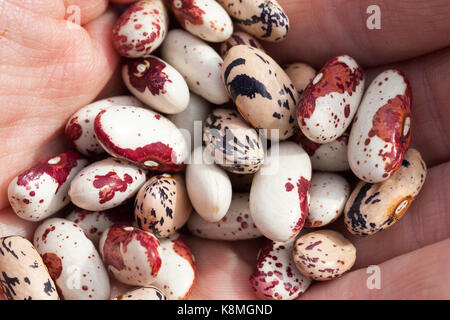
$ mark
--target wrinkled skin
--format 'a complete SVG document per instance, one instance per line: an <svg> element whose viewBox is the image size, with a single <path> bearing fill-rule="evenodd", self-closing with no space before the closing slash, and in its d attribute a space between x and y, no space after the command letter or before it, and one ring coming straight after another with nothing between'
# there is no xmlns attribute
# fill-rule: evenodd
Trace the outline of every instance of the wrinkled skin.
<svg viewBox="0 0 450 320"><path fill-rule="evenodd" d="M450 299L450 268L450 183L450 117L448 81L450 74L450 19L450 8L447 0L421 0L377 1L381 8L381 30L371 31L365 27L366 9L373 1L329 0L279 0L293 23L288 39L280 44L273 45L265 44L268 52L281 62L300 61L309 63L318 68L331 57L343 53L351 54L365 69L369 84L376 74L389 66L399 67L410 80L413 91L413 135L412 146L420 150L429 168L428 176L422 192L401 221L389 229L367 238L352 236L346 231L341 218L331 226L339 230L355 244L358 254L354 269L335 281L314 284L301 298L306 299ZM19 234L30 238L36 225L19 219L8 206L7 185L13 177L42 158L64 151L63 128L68 118L73 112L96 98L126 93L117 70L119 59L111 45L110 36L112 25L117 16L106 0L36 0L30 1L2 0L0 7L0 236ZM190 236L188 240L196 258L199 274L198 280L191 295L191 299L255 299L247 279L256 261L256 255L260 240L231 243L201 240ZM366 267L375 264L381 267L381 290L368 290ZM80 5L82 27L64 21L66 7L71 4ZM130 288L116 283L111 295L115 296ZM134 2L123 0L116 3Z"/></svg>

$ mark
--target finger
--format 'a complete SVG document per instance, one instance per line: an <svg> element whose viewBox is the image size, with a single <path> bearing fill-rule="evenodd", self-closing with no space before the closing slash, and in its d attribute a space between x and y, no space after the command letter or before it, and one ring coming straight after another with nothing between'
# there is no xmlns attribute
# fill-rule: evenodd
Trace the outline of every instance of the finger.
<svg viewBox="0 0 450 320"><path fill-rule="evenodd" d="M79 17L81 25L84 25L97 18L103 14L106 10L108 6L108 0L64 0L64 4L66 9L65 19L71 20L71 18L76 20L78 19L77 15L79 14Z"/></svg>
<svg viewBox="0 0 450 320"><path fill-rule="evenodd" d="M448 80L450 77L450 47L434 53L399 64L389 65L368 70L367 74L367 86L381 71L391 68L396 68L402 71L409 80L411 85L413 96L412 146L420 150L428 166L439 164L450 160L450 114L449 110L450 92L448 84Z"/></svg>
<svg viewBox="0 0 450 320"><path fill-rule="evenodd" d="M0 17L5 14L13 15L22 10L27 10L25 11L31 12L37 15L45 16L56 19L62 19L65 14L65 9L64 5L61 0L35 0L31 1L15 0L6 0L0 2ZM0 23L2 20L0 18ZM1 34L1 27L0 32Z"/></svg>
<svg viewBox="0 0 450 320"><path fill-rule="evenodd" d="M267 44L270 53L283 62L298 61L304 61L319 67L327 60L336 55L346 53L352 56L364 66L374 66L402 60L425 54L450 45L450 21L448 17L450 13L450 7L447 0L400 0L396 1L384 0L376 2L381 11L381 30L369 30L365 24L369 16L366 11L369 6L375 3L371 0L354 1L350 0L318 0L314 1L306 0L279 0L290 19L291 27L287 39L279 44Z"/></svg>
<svg viewBox="0 0 450 320"><path fill-rule="evenodd" d="M356 270L330 282L314 283L309 290L304 293L301 299L323 299L327 300L340 299L419 299L450 299L450 287L442 284L450 284L450 269L447 267L450 262L450 238L404 255L394 258L379 265L381 278L380 289L369 289L367 283L370 276L365 269Z"/></svg>
<svg viewBox="0 0 450 320"><path fill-rule="evenodd" d="M117 15L109 11L99 18L86 25L85 29L73 24L44 17L33 19L33 24L24 24L16 20L29 21L30 17L26 12L21 11L19 16L6 16L11 27L6 39L0 39L6 42L5 51L10 50L12 54L10 59L6 59L2 52L0 59L2 70L0 74L0 83L9 85L6 87L0 86L0 106L14 106L14 108L2 108L2 116L0 120L0 140L2 144L0 155L0 209L8 206L6 194L7 185L15 175L33 165L39 159L54 155L53 151L62 151L64 139L56 139L61 132L69 116L80 107L92 101L108 82L118 63L118 57L113 48L110 40L111 30ZM33 37L37 36L40 41L30 38L31 29Z"/></svg>
<svg viewBox="0 0 450 320"><path fill-rule="evenodd" d="M346 230L342 218L329 227L339 231L354 244L357 250L357 256L355 268L359 268L381 263L392 258L448 238L450 234L450 187L441 182L450 180L450 163L446 163L433 168L429 169L427 178L421 192L401 220L388 229L379 232L373 235L363 237L352 235Z"/></svg>
<svg viewBox="0 0 450 320"><path fill-rule="evenodd" d="M95 99L96 100L98 100L108 98L114 96L126 95L130 95L130 93L124 84L122 77L121 70L122 72L122 66L118 65L116 69L106 85L105 85L103 89Z"/></svg>
<svg viewBox="0 0 450 320"><path fill-rule="evenodd" d="M254 299L256 298L250 286L249 279L251 273L256 263L256 256L261 244L260 240L230 242L206 240L194 237L190 237L186 239L194 255L197 272L196 282L189 298L190 300L211 299L229 299L233 300L244 299Z"/></svg>

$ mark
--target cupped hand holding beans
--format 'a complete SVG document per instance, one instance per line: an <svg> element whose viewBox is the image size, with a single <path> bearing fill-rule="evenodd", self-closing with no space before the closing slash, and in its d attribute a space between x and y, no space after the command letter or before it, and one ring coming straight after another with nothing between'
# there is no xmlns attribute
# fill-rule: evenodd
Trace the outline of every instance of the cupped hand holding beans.
<svg viewBox="0 0 450 320"><path fill-rule="evenodd" d="M0 269L9 277L0 276L0 290L7 299L110 299L450 299L450 270L450 128L449 87L450 65L449 7L444 0L387 2L381 8L381 30L368 30L365 17L370 1L340 1L337 7L333 1L261 0L261 7L249 5L239 12L233 9L238 0L198 1L62 0L23 2L8 0L0 2ZM67 280L79 257L87 261L79 289ZM380 289L372 289L367 283L372 265L380 267ZM187 158L202 151L209 161L190 165ZM183 137L181 128L200 137ZM264 17L272 14L279 17L268 24ZM193 152L195 139L205 144ZM279 154L273 151L279 137ZM254 128L269 130L242 132ZM193 121L203 121L196 129ZM269 129L279 129L275 137ZM173 274L185 276L175 280Z"/></svg>

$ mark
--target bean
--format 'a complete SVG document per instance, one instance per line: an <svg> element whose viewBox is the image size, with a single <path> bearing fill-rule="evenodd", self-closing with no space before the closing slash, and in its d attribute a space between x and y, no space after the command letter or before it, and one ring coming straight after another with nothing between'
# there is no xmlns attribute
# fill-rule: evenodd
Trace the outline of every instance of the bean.
<svg viewBox="0 0 450 320"><path fill-rule="evenodd" d="M224 7L240 28L260 39L272 42L279 42L286 38L289 30L289 20L283 9L276 0L256 0L243 2L239 0L217 0Z"/></svg>
<svg viewBox="0 0 450 320"><path fill-rule="evenodd" d="M294 239L292 239L287 242L275 242L268 239L264 246L259 250L258 254L257 263L250 277L250 283L254 292L258 298L266 300L294 300L301 296L309 287L312 281L300 273L295 266L292 256L292 252Z"/></svg>
<svg viewBox="0 0 450 320"><path fill-rule="evenodd" d="M146 287L142 287L125 293L125 294L121 295L114 299L112 300L167 300L167 298L163 292L159 289L153 286L150 286Z"/></svg>
<svg viewBox="0 0 450 320"><path fill-rule="evenodd" d="M162 46L161 51L162 58L179 71L185 79L188 85L190 90L210 102L219 105L228 102L229 98L220 78L223 61L219 55L213 48L203 41L192 35L180 29L173 29L168 33L167 37Z"/></svg>
<svg viewBox="0 0 450 320"><path fill-rule="evenodd" d="M251 188L250 195L250 213L255 224L262 234L266 237L274 241L281 242L285 242L296 236L302 228L305 222L308 211L308 192L310 187L311 171L311 164L308 156L304 150L299 146L292 142L284 142L279 144L279 150L272 148L263 165L259 171L255 174Z"/></svg>
<svg viewBox="0 0 450 320"><path fill-rule="evenodd" d="M204 158L204 153L202 147L199 147L193 151L191 159L192 163L187 166L186 173L186 185L189 197L196 212L205 220L209 222L216 222L223 218L227 212L231 203L232 189L230 180L225 171L212 163L208 163L207 159Z"/></svg>
<svg viewBox="0 0 450 320"><path fill-rule="evenodd" d="M310 193L309 213L305 223L305 227L321 227L329 224L335 221L342 213L347 200L350 194L350 185L342 176L332 173L314 172L312 175Z"/></svg>
<svg viewBox="0 0 450 320"><path fill-rule="evenodd" d="M249 207L249 193L234 193L231 202L230 206L225 216L219 222L207 222L197 214L193 214L190 218L187 224L187 227L191 233L201 238L216 240L226 240L230 241L254 239L262 236L261 232L256 227L251 217Z"/></svg>
<svg viewBox="0 0 450 320"><path fill-rule="evenodd" d="M2 290L8 300L59 300L55 285L49 274L48 270L39 254L30 242L26 239L19 236L0 237L0 297Z"/></svg>
<svg viewBox="0 0 450 320"><path fill-rule="evenodd" d="M364 77L362 69L354 59L347 55L342 55L333 58L327 62L308 85L302 95L298 107L298 123L303 134L311 140L317 143L327 143L335 140L343 134L349 126L358 108L363 93L364 85Z"/></svg>
<svg viewBox="0 0 450 320"><path fill-rule="evenodd" d="M185 300L189 297L196 279L197 274L196 267L194 263L194 257L192 254L190 249L182 237L178 234L174 234L166 238L161 240L161 246L163 263L162 264L154 285L163 290L169 300Z"/></svg>
<svg viewBox="0 0 450 320"><path fill-rule="evenodd" d="M41 221L54 214L68 204L70 201L68 194L69 185L76 174L89 163L75 152L65 152L53 157L41 160L37 165L23 172L12 180L8 187L8 198L13 211L21 218L30 221Z"/></svg>
<svg viewBox="0 0 450 320"><path fill-rule="evenodd" d="M179 175L162 174L152 177L141 188L136 197L134 209L135 219L139 228L151 232L159 238L168 236L174 233L179 229L184 226L192 212L192 206L188 197L186 187L183 176Z"/></svg>
<svg viewBox="0 0 450 320"><path fill-rule="evenodd" d="M166 118L159 114L147 109L132 107L123 106L109 108L100 112L95 119L94 128L95 134L99 142L108 153L115 157L124 159L132 162L144 168L159 172L176 172L182 170L184 166L184 162L188 155L188 149L184 137L174 124Z"/></svg>
<svg viewBox="0 0 450 320"><path fill-rule="evenodd" d="M126 284L138 286L147 286L155 282L157 276L162 264L160 243L156 237L150 233L131 226L121 226L115 225L105 231L100 239L99 246L100 252L104 263L109 272L119 281Z"/></svg>
<svg viewBox="0 0 450 320"><path fill-rule="evenodd" d="M325 281L339 277L353 266L356 258L356 249L351 242L335 231L322 229L322 230L311 232L296 239L292 253L295 264L300 272L305 276L317 281Z"/></svg>
<svg viewBox="0 0 450 320"><path fill-rule="evenodd" d="M361 181L353 191L350 196L345 206L344 217L345 215L345 223L349 232L362 236L366 235L370 235L390 227L398 221L405 213L422 188L427 174L427 167L420 154L417 150L411 148L407 151L400 167L389 179L379 183L374 184Z"/></svg>
<svg viewBox="0 0 450 320"><path fill-rule="evenodd" d="M80 153L87 156L96 156L94 155L105 153L105 151L102 146L98 143L94 133L94 121L99 112L111 106L123 105L128 106L145 107L145 105L135 98L131 96L116 96L94 102L80 109L71 116L68 121L65 128L65 134L67 138Z"/></svg>
<svg viewBox="0 0 450 320"><path fill-rule="evenodd" d="M83 209L91 211L100 211L113 208L123 203L135 195L146 180L145 171L134 165L126 161L113 158L107 158L107 159L95 162L85 168L72 180L68 194L72 202L77 206Z"/></svg>
<svg viewBox="0 0 450 320"><path fill-rule="evenodd" d="M296 111L296 105L298 101L298 94L292 82L280 66L269 56L260 50L244 45L239 45L231 48L225 58L222 69L222 78L229 95L235 103L237 108L243 117L255 128L274 129L278 130L278 136L280 140L284 140L294 135ZM273 139L270 129L267 133L268 138Z"/></svg>
<svg viewBox="0 0 450 320"><path fill-rule="evenodd" d="M104 300L109 298L110 292L110 287L109 278L107 272L95 247L80 227L71 221L59 218L52 218L44 221L36 230L34 234L33 242L36 249L42 257L44 263L47 267L51 277L55 283L61 299L70 300Z"/></svg>
<svg viewBox="0 0 450 320"><path fill-rule="evenodd" d="M226 170L230 172L241 174L249 174L254 173L259 170L264 161L264 152L262 142L255 130L247 124L237 112L232 110L217 108L206 119L203 130L203 139L207 150L215 160L215 162Z"/></svg>
<svg viewBox="0 0 450 320"><path fill-rule="evenodd" d="M122 56L130 58L136 58L143 57L151 53L159 47L165 38L168 28L169 21L167 12L163 3L161 0L153 0L145 1L139 1L129 6L127 10L122 14L114 26L112 40L115 48Z"/></svg>
<svg viewBox="0 0 450 320"><path fill-rule="evenodd" d="M405 76L399 70L386 70L377 76L372 82L366 91L351 129L348 147L348 160L353 173L361 180L372 183L377 183L388 179L400 167L405 153L408 149L411 137L411 88Z"/></svg>
<svg viewBox="0 0 450 320"><path fill-rule="evenodd" d="M181 112L185 110L189 103L189 89L184 79L179 72L163 60L153 56L146 56L144 58L129 60L122 66L122 77L125 84L132 94L155 110L167 114L173 114Z"/></svg>
<svg viewBox="0 0 450 320"><path fill-rule="evenodd" d="M213 42L222 42L229 38L233 32L233 25L231 19L226 11L214 0L169 0L169 5L177 20L184 29L206 41Z"/></svg>

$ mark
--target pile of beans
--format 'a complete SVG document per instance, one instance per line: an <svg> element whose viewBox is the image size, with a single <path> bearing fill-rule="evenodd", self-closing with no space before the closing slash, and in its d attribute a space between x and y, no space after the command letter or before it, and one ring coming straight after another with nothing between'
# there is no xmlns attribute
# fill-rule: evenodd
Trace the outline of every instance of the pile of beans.
<svg viewBox="0 0 450 320"><path fill-rule="evenodd" d="M293 63L282 68L264 50L258 40L277 42L287 38L289 19L275 0L239 1L235 0L145 0L131 4L114 26L112 41L118 53L124 57L122 72L123 81L133 96L113 97L87 105L71 116L65 129L69 151L42 160L12 180L7 191L11 206L19 218L40 223L31 242L19 236L0 238L0 286L7 299L110 299L110 278L138 288L115 299L187 299L197 278L194 256L178 230L206 239L233 241L266 237L267 241L260 251L249 284L260 299L296 299L315 281L326 281L339 277L353 267L357 250L344 235L324 227L341 217L350 233L366 237L388 228L401 218L420 191L426 176L426 167L418 150L409 149L411 130L411 88L405 76L398 70L387 70L378 75L366 89L363 70L351 56L343 55L332 58L318 71L303 63ZM169 10L180 26L169 30ZM345 179L351 171L360 181L354 185Z"/></svg>

